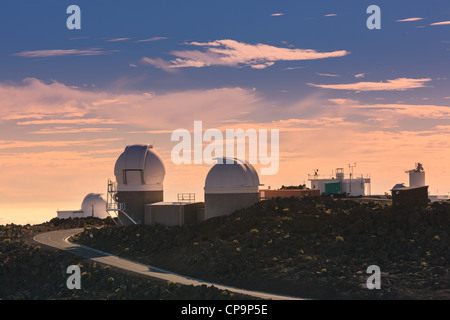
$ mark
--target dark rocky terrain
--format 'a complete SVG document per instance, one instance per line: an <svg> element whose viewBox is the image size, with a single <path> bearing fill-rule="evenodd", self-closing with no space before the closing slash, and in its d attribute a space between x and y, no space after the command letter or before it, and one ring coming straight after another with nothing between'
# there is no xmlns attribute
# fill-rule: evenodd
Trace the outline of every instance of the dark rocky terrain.
<svg viewBox="0 0 450 320"><path fill-rule="evenodd" d="M199 287L181 285L138 275L92 262L81 257L55 249L40 245L32 240L34 235L42 232L70 228L96 228L104 226L113 227L113 221L109 219L102 220L94 218L77 218L64 220L55 219L39 225L25 226L11 224L0 226L0 299L13 300L31 300L35 299L44 300L89 300L93 299L98 300L132 299L137 300L168 300L241 299L248 297L210 287L203 286ZM69 290L66 285L67 278L71 275L66 273L67 267L71 265L79 265L81 270L81 289Z"/></svg>
<svg viewBox="0 0 450 320"><path fill-rule="evenodd" d="M309 298L328 299L450 299L450 237L450 203L434 203L425 208L394 210L388 204L327 198L305 198L301 200L290 198L263 201L250 208L244 209L227 216L213 218L196 225L178 227L144 226L86 228L84 233L74 237L73 241L134 260L183 274L215 282L248 288ZM381 289L370 290L363 287L370 275L366 273L369 265L378 265L381 270Z"/></svg>

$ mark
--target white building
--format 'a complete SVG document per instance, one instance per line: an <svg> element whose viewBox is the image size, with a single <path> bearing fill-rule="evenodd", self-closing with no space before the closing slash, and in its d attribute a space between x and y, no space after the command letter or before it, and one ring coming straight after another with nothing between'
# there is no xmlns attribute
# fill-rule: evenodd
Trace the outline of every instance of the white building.
<svg viewBox="0 0 450 320"><path fill-rule="evenodd" d="M366 175L349 173L347 177L345 176L343 168L337 168L335 174L336 175L324 176L318 174L318 170L312 175L308 175L308 179L311 184L310 188L313 190L320 190L320 194L334 195L341 194L345 194L351 196L362 196L371 195L371 185L370 176Z"/></svg>
<svg viewBox="0 0 450 320"><path fill-rule="evenodd" d="M102 194L95 193L91 193L86 196L82 202L81 209L79 210L57 211L57 218L62 219L73 218L96 217L101 219L105 219L109 216L106 210L106 200L102 196Z"/></svg>
<svg viewBox="0 0 450 320"><path fill-rule="evenodd" d="M415 163L415 168L404 172L409 174L409 187L425 186L425 172L422 163ZM450 194L434 195L429 194L429 198L430 202L450 200Z"/></svg>
<svg viewBox="0 0 450 320"><path fill-rule="evenodd" d="M413 169L406 171L406 173L409 173L409 185L410 187L421 186L425 186L425 172L423 167L421 163L415 163L416 167Z"/></svg>
<svg viewBox="0 0 450 320"><path fill-rule="evenodd" d="M260 181L257 173L255 169L249 162L240 160L235 158L218 158L216 163L209 171L205 180L204 192L205 198L205 219L230 214L237 210L252 206L258 201Z"/></svg>

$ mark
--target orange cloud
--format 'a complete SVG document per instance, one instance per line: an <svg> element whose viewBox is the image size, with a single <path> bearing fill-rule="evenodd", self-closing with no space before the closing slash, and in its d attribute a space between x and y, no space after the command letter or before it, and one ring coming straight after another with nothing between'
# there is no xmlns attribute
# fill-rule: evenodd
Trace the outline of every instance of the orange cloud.
<svg viewBox="0 0 450 320"><path fill-rule="evenodd" d="M450 106L426 105L400 104L379 104L365 105L357 104L352 107L363 109L370 109L372 113L374 110L379 113L389 113L390 115L395 114L404 117L410 117L426 119L450 119Z"/></svg>
<svg viewBox="0 0 450 320"><path fill-rule="evenodd" d="M408 18L400 20L395 20L398 22L409 22L422 20L424 18L415 17L413 18Z"/></svg>
<svg viewBox="0 0 450 320"><path fill-rule="evenodd" d="M192 50L172 51L171 54L178 57L168 62L160 58L154 59L145 57L141 60L147 64L162 68L166 70L172 68L195 67L220 66L230 66L234 67L243 65L258 69L262 69L272 65L277 61L285 61L308 60L341 57L349 54L347 50L343 50L328 52L321 52L310 49L300 49L282 48L259 43L257 44L249 44L228 39L203 43L199 42L191 42L186 44L203 47L205 51Z"/></svg>
<svg viewBox="0 0 450 320"><path fill-rule="evenodd" d="M37 120L27 121L17 122L18 125L32 125L53 124L118 124L123 122L121 122L116 120L106 119L101 119L95 118L87 119L81 118L78 118L74 119L59 119L41 120Z"/></svg>
<svg viewBox="0 0 450 320"><path fill-rule="evenodd" d="M429 78L414 79L410 78L399 78L392 80L388 80L384 82L361 82L345 84L332 84L328 85L308 83L308 85L315 87L329 89L342 90L365 91L401 91L410 89L419 88L425 87L425 83L432 80Z"/></svg>
<svg viewBox="0 0 450 320"><path fill-rule="evenodd" d="M435 26L440 25L450 25L450 21L444 21L440 22L436 22L429 25Z"/></svg>
<svg viewBox="0 0 450 320"><path fill-rule="evenodd" d="M104 146L105 142L117 141L122 139L116 138L108 138L106 139L100 139L78 140L56 141L31 141L9 140L0 140L0 149L6 149L29 148L46 148L78 146L84 146L95 147Z"/></svg>

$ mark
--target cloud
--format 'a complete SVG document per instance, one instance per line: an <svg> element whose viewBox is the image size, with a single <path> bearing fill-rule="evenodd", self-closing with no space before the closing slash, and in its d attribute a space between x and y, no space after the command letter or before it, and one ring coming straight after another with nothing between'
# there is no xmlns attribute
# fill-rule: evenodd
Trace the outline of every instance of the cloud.
<svg viewBox="0 0 450 320"><path fill-rule="evenodd" d="M89 114L89 101L102 100L101 95L88 91L78 90L57 82L45 83L39 80L32 78L26 78L19 84L0 84L0 120L39 119L50 117L66 118L83 116Z"/></svg>
<svg viewBox="0 0 450 320"><path fill-rule="evenodd" d="M106 41L111 42L118 42L131 40L131 38L128 38L124 37L122 38L115 38L106 40Z"/></svg>
<svg viewBox="0 0 450 320"><path fill-rule="evenodd" d="M443 21L441 22L437 22L430 24L431 26L444 25L450 25L450 21Z"/></svg>
<svg viewBox="0 0 450 320"><path fill-rule="evenodd" d="M106 119L88 118L90 119L81 118L77 118L75 119L54 119L40 120L36 120L17 122L17 125L32 125L53 124L120 124L121 122L116 120Z"/></svg>
<svg viewBox="0 0 450 320"><path fill-rule="evenodd" d="M36 131L30 133L37 134L52 134L71 133L96 133L107 132L111 132L115 129L111 128L82 128L60 127L56 127L54 128L44 128L37 131Z"/></svg>
<svg viewBox="0 0 450 320"><path fill-rule="evenodd" d="M367 110L367 115L372 117L374 112L377 112L378 120L383 119L388 119L393 120L392 116L397 115L404 120L407 117L422 119L426 119L443 120L450 119L450 106L423 104L407 104L403 103L391 104L387 103L367 104L363 104L356 100L350 99L329 99L327 100L337 105L343 106L354 109ZM384 118L379 115L385 114Z"/></svg>
<svg viewBox="0 0 450 320"><path fill-rule="evenodd" d="M450 107L446 106L432 105L422 105L404 104L398 103L400 104L384 104L362 105L356 105L353 107L369 109L372 111L377 110L380 112L387 112L390 114L394 113L402 116L403 117L411 117L421 119L433 119L437 120L439 119L446 120L450 119Z"/></svg>
<svg viewBox="0 0 450 320"><path fill-rule="evenodd" d="M339 75L331 74L316 73L317 75L329 77L339 77Z"/></svg>
<svg viewBox="0 0 450 320"><path fill-rule="evenodd" d="M360 74L356 74L353 76L357 78L361 78L365 77L365 73L358 73Z"/></svg>
<svg viewBox="0 0 450 320"><path fill-rule="evenodd" d="M91 91L87 89L73 88L57 82L47 83L34 79L27 79L21 84L0 84L0 122L4 132L13 131L22 134L27 128L32 128L31 134L86 133L96 134L101 130L97 128L109 127L112 134L119 134L117 128L123 128L127 131L140 130L172 130L192 124L196 120L202 120L209 123L214 124L226 119L242 119L254 116L256 111L266 108L266 103L257 91L238 87L203 90L190 90L164 93L144 92L120 93L116 91Z"/></svg>
<svg viewBox="0 0 450 320"><path fill-rule="evenodd" d="M275 13L271 14L271 16L282 16L285 14L283 13Z"/></svg>
<svg viewBox="0 0 450 320"><path fill-rule="evenodd" d="M170 62L168 62L161 58L157 58L153 59L154 58L143 57L140 61L144 64L153 66L164 70L169 72L173 72L175 71L172 66Z"/></svg>
<svg viewBox="0 0 450 320"><path fill-rule="evenodd" d="M105 51L98 48L93 48L89 49L82 50L78 49L62 49L46 50L24 51L12 54L15 56L25 57L30 58L43 57L66 56L85 56L102 55L109 54L116 51L115 50L111 51Z"/></svg>
<svg viewBox="0 0 450 320"><path fill-rule="evenodd" d="M204 43L200 42L191 42L186 45L202 47L204 51L196 50L184 50L171 52L176 58L170 61L166 61L160 58L155 59L146 57L142 58L143 63L167 70L174 68L196 67L223 66L235 67L248 66L257 69L263 69L272 65L277 61L287 61L310 60L340 57L350 54L350 52L343 50L327 52L321 52L310 49L301 49L283 48L259 43L257 44L249 44L228 39L226 40L218 40Z"/></svg>
<svg viewBox="0 0 450 320"><path fill-rule="evenodd" d="M424 18L415 17L414 18L410 18L399 20L395 20L398 22L409 22L422 20Z"/></svg>
<svg viewBox="0 0 450 320"><path fill-rule="evenodd" d="M337 16L337 14L332 13L330 14L323 15L326 17L330 17Z"/></svg>
<svg viewBox="0 0 450 320"><path fill-rule="evenodd" d="M281 69L284 70L290 70L301 69L305 67L288 67L286 68Z"/></svg>
<svg viewBox="0 0 450 320"><path fill-rule="evenodd" d="M345 121L345 119L341 117L321 117L316 119L304 119L292 118L287 120L283 120L273 121L274 127L278 128L282 131L286 131L288 129L293 128L291 127L305 126L305 128L313 127L317 127L321 128L331 126L341 126Z"/></svg>
<svg viewBox="0 0 450 320"><path fill-rule="evenodd" d="M332 102L339 105L354 105L358 103L358 101L357 100L349 99L344 99L336 98L334 99L328 99L328 101Z"/></svg>
<svg viewBox="0 0 450 320"><path fill-rule="evenodd" d="M95 147L104 146L106 142L116 141L121 140L118 138L110 138L106 139L96 139L78 140L56 141L33 141L11 140L0 140L0 150L7 149L30 148L48 148L63 147L80 146L84 146Z"/></svg>
<svg viewBox="0 0 450 320"><path fill-rule="evenodd" d="M135 42L147 42L158 41L168 39L168 37L153 37L151 38L138 40Z"/></svg>
<svg viewBox="0 0 450 320"><path fill-rule="evenodd" d="M392 80L388 80L384 82L361 82L345 84L332 84L328 85L307 83L311 86L328 89L343 90L366 91L402 91L410 89L419 88L425 87L425 83L432 80L429 78L414 79L410 78L399 78Z"/></svg>

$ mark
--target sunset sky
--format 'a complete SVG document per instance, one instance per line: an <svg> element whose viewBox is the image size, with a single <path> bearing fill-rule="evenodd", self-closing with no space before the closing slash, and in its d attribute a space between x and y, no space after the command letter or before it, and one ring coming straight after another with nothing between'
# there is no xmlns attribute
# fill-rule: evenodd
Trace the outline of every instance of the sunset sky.
<svg viewBox="0 0 450 320"><path fill-rule="evenodd" d="M264 187L308 183L308 175L319 169L319 173L328 174L340 166L348 173L348 165L356 163L355 173L371 174L373 194L385 194L397 183L408 183L407 171L417 162L423 163L430 193L449 194L450 188L450 6L449 0L419 1L356 1L352 0L302 1L196 1L59 1L24 1L2 0L0 4L0 204L0 223L41 223L56 216L56 210L80 209L84 196L89 193L106 193L107 178L113 178L114 163L127 144L153 144L165 162L167 173L164 185L166 202L176 200L177 193L196 192L196 199L202 202L204 180L211 166L206 164L176 165L171 161L171 150L178 143L171 141L171 133L178 128L193 130L194 121L202 121L204 129L279 129L280 168L277 175L259 175ZM66 8L73 3L81 7L81 30L68 30ZM381 10L381 29L369 30L366 25L368 5L377 4Z"/></svg>

